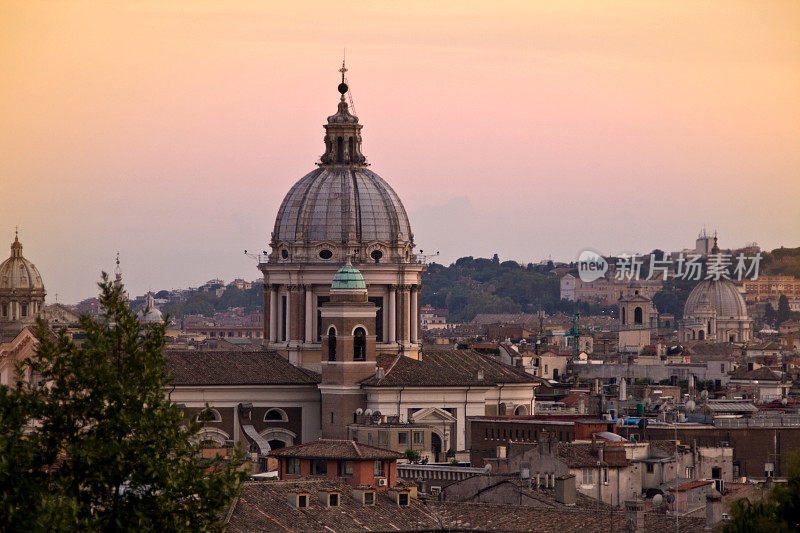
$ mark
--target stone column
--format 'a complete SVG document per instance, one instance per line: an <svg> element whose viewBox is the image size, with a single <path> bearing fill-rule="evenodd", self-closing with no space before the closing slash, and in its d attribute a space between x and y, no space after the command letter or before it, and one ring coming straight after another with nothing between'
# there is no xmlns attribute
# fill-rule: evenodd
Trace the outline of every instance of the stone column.
<svg viewBox="0 0 800 533"><path fill-rule="evenodd" d="M313 295L312 285L305 285L305 321L304 338L306 343L311 343L313 340L312 335Z"/></svg>
<svg viewBox="0 0 800 533"><path fill-rule="evenodd" d="M388 342L392 344L396 342L396 315L397 317L396 308L397 303L396 300L396 285L389 285L388 306Z"/></svg>
<svg viewBox="0 0 800 533"><path fill-rule="evenodd" d="M272 310L270 298L271 296L271 289L267 283L262 284L263 292L263 337L265 341L269 341L271 338L271 322Z"/></svg>
<svg viewBox="0 0 800 533"><path fill-rule="evenodd" d="M403 285L402 289L403 307L403 340L405 344L410 343L411 339L411 299L410 285Z"/></svg>
<svg viewBox="0 0 800 533"><path fill-rule="evenodd" d="M269 327L269 341L273 343L277 341L278 335L278 293L276 285L269 285Z"/></svg>
<svg viewBox="0 0 800 533"><path fill-rule="evenodd" d="M409 314L410 328L410 340L413 344L418 342L418 294L419 296L418 286L412 286L410 290L410 310Z"/></svg>

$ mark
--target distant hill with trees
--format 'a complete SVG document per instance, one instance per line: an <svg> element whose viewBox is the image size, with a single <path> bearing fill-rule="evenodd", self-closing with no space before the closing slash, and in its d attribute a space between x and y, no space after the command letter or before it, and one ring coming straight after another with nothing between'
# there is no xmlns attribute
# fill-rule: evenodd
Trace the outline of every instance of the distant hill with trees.
<svg viewBox="0 0 800 533"><path fill-rule="evenodd" d="M218 297L214 291L203 291L195 290L190 293L186 299L172 301L161 307L161 311L175 318L181 318L186 315L198 314L210 317L219 312L236 307L243 307L246 313L262 309L263 303L263 288L261 283L253 283L252 289L242 290L232 284L227 286L222 294Z"/></svg>
<svg viewBox="0 0 800 533"><path fill-rule="evenodd" d="M484 258L462 257L449 266L432 263L422 275L421 305L429 304L436 308L447 309L449 313L448 322L462 322L471 320L479 313L530 313L543 309L549 314L557 312L591 314L599 314L602 308L598 305L560 301L559 276L551 272L554 264L520 264L514 261L500 261L496 253L492 259Z"/></svg>

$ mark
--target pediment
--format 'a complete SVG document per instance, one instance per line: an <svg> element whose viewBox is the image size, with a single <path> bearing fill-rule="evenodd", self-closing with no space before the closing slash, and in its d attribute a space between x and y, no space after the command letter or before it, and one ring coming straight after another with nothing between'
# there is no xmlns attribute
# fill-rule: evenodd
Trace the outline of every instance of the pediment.
<svg viewBox="0 0 800 533"><path fill-rule="evenodd" d="M454 422L457 420L450 413L440 408L434 407L429 407L416 412L411 417L414 423L431 423Z"/></svg>

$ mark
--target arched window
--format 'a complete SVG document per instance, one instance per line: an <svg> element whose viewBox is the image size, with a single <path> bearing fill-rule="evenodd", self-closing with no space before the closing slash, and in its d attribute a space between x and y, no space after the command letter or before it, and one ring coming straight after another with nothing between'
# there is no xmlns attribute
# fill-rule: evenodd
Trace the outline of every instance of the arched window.
<svg viewBox="0 0 800 533"><path fill-rule="evenodd" d="M621 311L621 316L622 324L625 325L626 323L626 309L623 307Z"/></svg>
<svg viewBox="0 0 800 533"><path fill-rule="evenodd" d="M704 340L705 334L706 333L702 330L701 329L698 333L698 340Z"/></svg>
<svg viewBox="0 0 800 533"><path fill-rule="evenodd" d="M354 161L354 142L352 137L349 137L348 142L348 151L349 161L352 162Z"/></svg>
<svg viewBox="0 0 800 533"><path fill-rule="evenodd" d="M337 137L337 153L336 157L337 163L340 163L344 162L343 154L344 150L344 145L343 138L341 137Z"/></svg>
<svg viewBox="0 0 800 533"><path fill-rule="evenodd" d="M7 315L8 317L8 305L7 303L3 303L2 306L2 316L6 317Z"/></svg>
<svg viewBox="0 0 800 533"><path fill-rule="evenodd" d="M336 331L334 327L330 327L328 331L328 343L329 361L336 361Z"/></svg>
<svg viewBox="0 0 800 533"><path fill-rule="evenodd" d="M362 361L366 360L366 333L363 327L357 327L354 332L354 340L353 344L354 348L354 354L353 359L356 361Z"/></svg>
<svg viewBox="0 0 800 533"><path fill-rule="evenodd" d="M707 333L710 334L711 334L711 324L710 320L707 324Z"/></svg>
<svg viewBox="0 0 800 533"><path fill-rule="evenodd" d="M636 307L634 311L634 323L637 324L643 324L643 312L641 307Z"/></svg>
<svg viewBox="0 0 800 533"><path fill-rule="evenodd" d="M196 418L198 422L221 422L222 418L218 410L212 408L207 411L202 411L198 414Z"/></svg>
<svg viewBox="0 0 800 533"><path fill-rule="evenodd" d="M282 409L276 408L271 408L265 413L264 420L266 422L284 422L288 421L288 417L286 413Z"/></svg>

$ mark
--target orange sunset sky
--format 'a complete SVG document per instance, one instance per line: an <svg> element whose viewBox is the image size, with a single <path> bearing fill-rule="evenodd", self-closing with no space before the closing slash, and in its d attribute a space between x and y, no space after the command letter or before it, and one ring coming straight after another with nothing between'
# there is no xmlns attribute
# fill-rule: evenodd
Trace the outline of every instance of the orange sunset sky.
<svg viewBox="0 0 800 533"><path fill-rule="evenodd" d="M739 246L755 240L765 249L800 245L800 1L469 1L417 2L73 1L0 0L0 246L11 242L17 224L26 256L40 268L51 301L71 303L93 295L100 270L112 270L115 252L120 250L125 278L131 293L199 285L212 277L257 279L255 264L241 251L266 249L279 203L290 186L311 169L322 152L323 121L336 110L338 74L343 48L347 47L348 75L369 161L403 198L419 247L441 251L445 264L465 254L533 262L548 257L573 261L584 247L612 253L691 247L700 228L719 229L721 246Z"/></svg>

